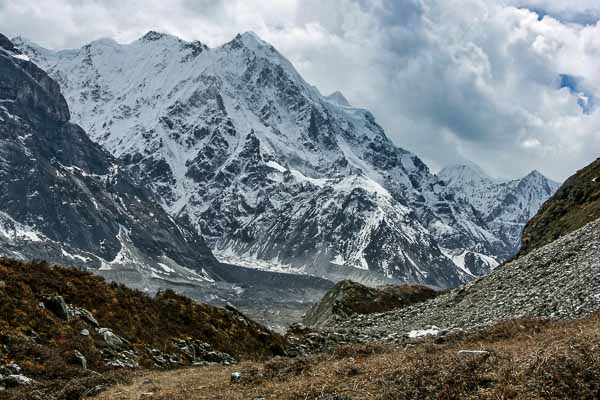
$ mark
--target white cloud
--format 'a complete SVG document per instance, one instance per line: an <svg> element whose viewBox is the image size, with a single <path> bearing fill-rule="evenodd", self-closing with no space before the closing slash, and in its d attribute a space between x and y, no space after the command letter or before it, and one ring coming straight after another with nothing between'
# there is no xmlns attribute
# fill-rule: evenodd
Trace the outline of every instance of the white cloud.
<svg viewBox="0 0 600 400"><path fill-rule="evenodd" d="M0 0L0 26L7 35L22 35L49 47L73 47L103 36L109 36L123 42L134 40L150 29L166 31L188 39L198 39L213 46L226 42L240 31L253 30L276 47L292 61L308 81L315 84L325 93L340 89L352 103L372 110L390 136L400 145L419 154L435 168L456 160L471 159L497 175L516 176L537 168L557 179L563 179L598 156L600 148L600 111L594 108L586 115L578 104L581 95L567 89L558 90L561 73L578 78L586 88L585 96L600 95L600 24L593 22L600 9L596 0L497 0L290 0L266 1L232 0L119 1L65 0L22 0L18 2Z"/></svg>

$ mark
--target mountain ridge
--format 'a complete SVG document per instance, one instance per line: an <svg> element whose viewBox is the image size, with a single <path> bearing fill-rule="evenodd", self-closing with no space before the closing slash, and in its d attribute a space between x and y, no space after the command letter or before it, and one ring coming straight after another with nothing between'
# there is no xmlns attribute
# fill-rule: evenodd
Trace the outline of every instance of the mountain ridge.
<svg viewBox="0 0 600 400"><path fill-rule="evenodd" d="M21 41L16 45L60 82L77 121L84 126L92 138L122 160L139 182L152 188L172 215L188 217L218 256L249 262L260 260L290 271L298 271L327 277L326 271L338 265L371 271L402 282L418 282L440 287L455 286L491 269L490 258L501 260L511 255L512 245L498 237L469 203L456 198L417 156L393 144L368 110L334 104L306 82L285 57L253 33L240 34L226 44L214 48L152 31L128 45L94 42L75 50L51 51ZM455 255L469 251L479 267L471 271L469 266L455 264Z"/></svg>
<svg viewBox="0 0 600 400"><path fill-rule="evenodd" d="M476 165L459 164L442 169L437 175L442 180L460 197L472 204L481 214L494 233L499 237L504 237L507 242L511 244L512 254L516 253L519 248L522 230L527 222L535 215L545 201L557 191L560 184L551 180L535 169L522 178L505 181L492 178Z"/></svg>
<svg viewBox="0 0 600 400"><path fill-rule="evenodd" d="M59 86L40 69L8 45L9 41L4 36L0 53L3 89L0 95L1 140L3 149L0 154L2 195L0 197L1 217L5 239L9 242L8 256L20 255L29 258L46 258L54 261L107 272L113 269L130 268L143 276L186 276L207 282L212 279L208 273L217 263L203 241L194 230L177 223L154 202L154 194L138 187L105 150L91 141L80 127L70 122L70 112ZM18 250L11 253L10 246L20 239L29 239L37 245L31 248L17 245Z"/></svg>

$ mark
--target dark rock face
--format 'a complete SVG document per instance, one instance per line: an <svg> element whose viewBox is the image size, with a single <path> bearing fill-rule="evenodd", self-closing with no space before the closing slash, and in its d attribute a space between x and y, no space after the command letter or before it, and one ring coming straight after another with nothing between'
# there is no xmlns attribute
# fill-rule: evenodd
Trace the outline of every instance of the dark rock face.
<svg viewBox="0 0 600 400"><path fill-rule="evenodd" d="M183 222L177 223L158 205L152 193L136 184L123 167L97 144L93 143L79 126L69 123L69 109L57 83L35 65L13 51L9 41L3 37L0 41L4 50L0 50L0 181L0 223L3 229L0 242L6 241L5 255L47 259L52 261L98 269L113 262L123 266L137 268L139 273L149 275L152 271L141 271L161 258L188 268L199 278L218 264L201 237ZM35 246L25 245L28 240L35 242ZM174 270L167 275L178 276Z"/></svg>
<svg viewBox="0 0 600 400"><path fill-rule="evenodd" d="M347 280L339 282L334 288L329 290L319 303L313 306L307 313L303 321L307 326L316 327L323 327L333 325L340 320L349 318L354 314L367 314L380 313L398 309L434 298L438 293L428 287L416 285L386 286L378 288L372 288Z"/></svg>
<svg viewBox="0 0 600 400"><path fill-rule="evenodd" d="M523 231L522 244L519 256L526 255L531 251L555 240L595 220L600 218L600 158L593 163L579 171L565 182L555 194L547 201L534 218L530 220Z"/></svg>
<svg viewBox="0 0 600 400"><path fill-rule="evenodd" d="M0 70L3 80L0 94L4 100L12 101L21 108L21 112L29 118L40 122L47 120L57 123L63 123L68 121L70 116L67 103L60 93L60 86L33 63L23 60L8 56L5 54L0 63ZM18 68L13 67L18 64Z"/></svg>

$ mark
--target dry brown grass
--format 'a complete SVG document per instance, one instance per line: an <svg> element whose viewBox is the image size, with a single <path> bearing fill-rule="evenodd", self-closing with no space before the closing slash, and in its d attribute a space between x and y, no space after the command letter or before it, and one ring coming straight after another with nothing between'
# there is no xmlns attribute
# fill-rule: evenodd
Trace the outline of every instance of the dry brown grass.
<svg viewBox="0 0 600 400"><path fill-rule="evenodd" d="M405 350L400 346L354 346L341 348L335 354L319 355L300 361L277 359L268 363L247 362L238 366L191 369L166 372L152 372L134 379L132 384L117 386L96 397L100 400L158 399L163 400L225 399L229 400L258 398L299 400L310 399L334 400L355 399L585 399L600 398L600 317L596 316L590 319L568 322L518 321L503 323L478 333L436 344L433 340L418 344L414 350ZM461 349L490 351L490 355L484 359L474 360L461 359L457 353ZM242 383L230 383L230 374L242 370Z"/></svg>

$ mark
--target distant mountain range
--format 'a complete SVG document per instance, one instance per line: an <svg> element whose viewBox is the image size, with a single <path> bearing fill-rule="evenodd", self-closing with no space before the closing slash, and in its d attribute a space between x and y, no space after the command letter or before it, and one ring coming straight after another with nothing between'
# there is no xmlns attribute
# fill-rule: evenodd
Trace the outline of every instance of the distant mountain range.
<svg viewBox="0 0 600 400"><path fill-rule="evenodd" d="M438 177L446 183L447 187L455 191L457 196L473 205L480 212L493 234L508 245L510 253L516 253L519 249L522 230L525 225L537 212L544 202L558 190L560 184L545 177L539 171L534 171L522 178L505 182L501 182L489 176L475 166L458 165L445 168L438 173Z"/></svg>
<svg viewBox="0 0 600 400"><path fill-rule="evenodd" d="M156 32L151 32L125 46L104 38L74 50L51 51L21 38L13 39L17 48L58 82L76 121L123 165L136 184L152 190L173 220L189 222L203 237L218 259L255 268L315 275L335 280L351 278L365 282L417 282L439 287L455 286L486 273L516 252L521 228L558 185L535 172L518 181L499 184L481 174L459 168L448 168L436 176L417 156L396 146L367 110L352 107L339 91L325 98L302 78L289 61L269 44L250 32L236 36L232 41L216 48Z"/></svg>

